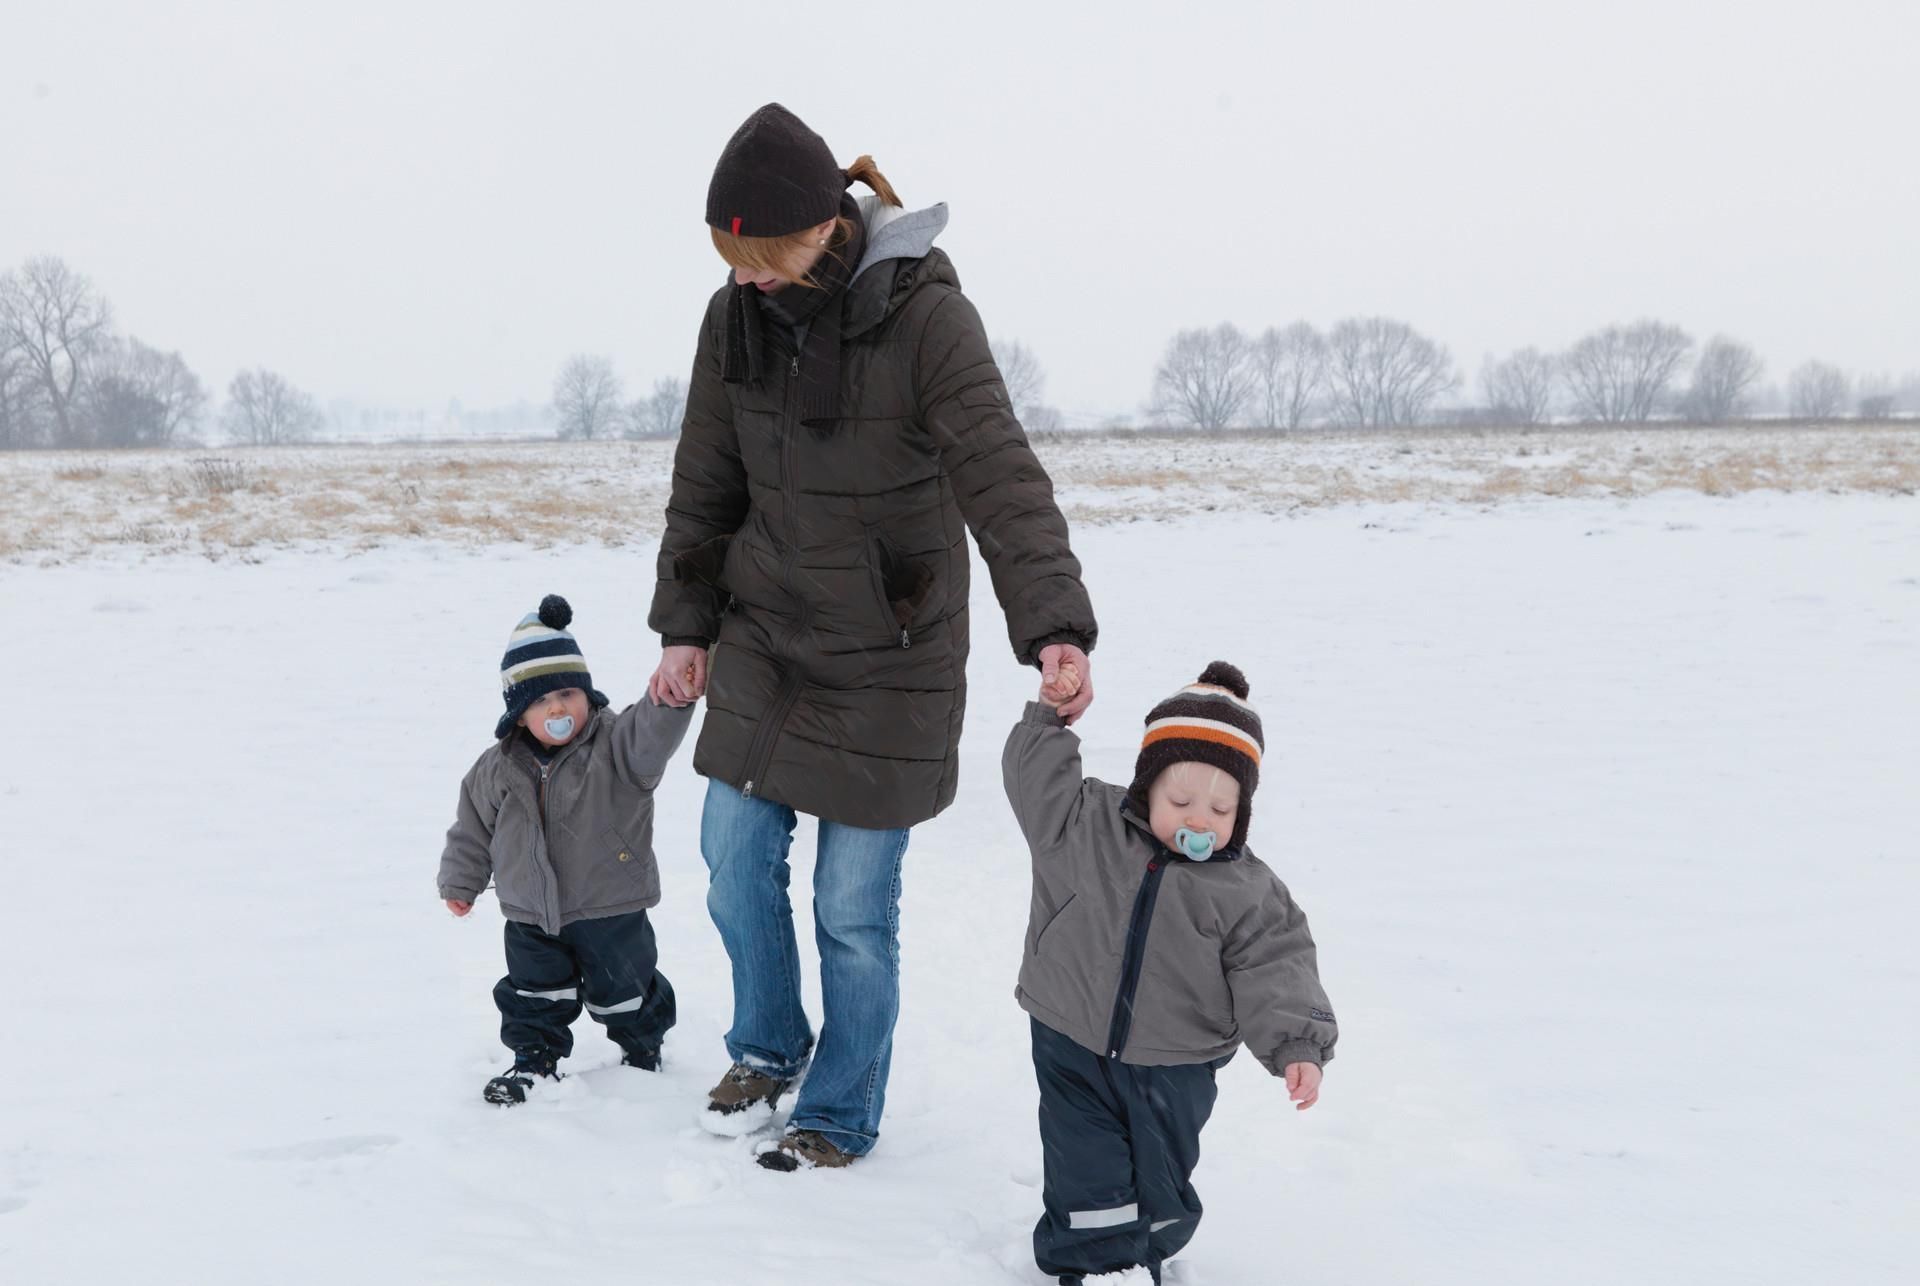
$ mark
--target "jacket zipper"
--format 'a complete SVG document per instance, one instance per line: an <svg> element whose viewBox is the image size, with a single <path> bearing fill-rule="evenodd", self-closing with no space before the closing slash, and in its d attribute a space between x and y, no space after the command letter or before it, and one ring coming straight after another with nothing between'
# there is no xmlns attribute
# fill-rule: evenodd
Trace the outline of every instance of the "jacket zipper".
<svg viewBox="0 0 1920 1286"><path fill-rule="evenodd" d="M540 826L541 839L546 844L550 865L552 852L551 840L547 830L547 818L545 808L545 799L551 771L566 753L585 740L587 730L583 729L580 736L559 749L551 760L537 763L538 773L536 788L536 803ZM543 905L555 890L545 888L550 883L542 873L539 877L543 886L542 899ZM536 854L531 864L538 875L541 869ZM554 919L556 933L559 911L555 898ZM591 726L594 712L589 710L589 726Z"/></svg>
<svg viewBox="0 0 1920 1286"><path fill-rule="evenodd" d="M802 685L797 673L789 670L749 748L747 760L747 779L742 789L743 797L753 798L759 778L771 756L773 742L788 713L796 702Z"/></svg>
<svg viewBox="0 0 1920 1286"><path fill-rule="evenodd" d="M809 603L793 591L792 570L795 560L795 533L794 510L797 492L793 479L792 449L796 426L794 414L796 381L799 373L800 358L797 351L789 363L790 379L783 398L782 483L787 531L782 554L782 586L800 603L795 622L779 650L783 659L790 658L793 644L809 623L811 611ZM784 719L797 699L801 685L797 670L792 669L790 659L782 684L749 746L742 795L752 799Z"/></svg>
<svg viewBox="0 0 1920 1286"><path fill-rule="evenodd" d="M1121 977L1108 1033L1108 1058L1118 1060L1130 1035L1135 996L1144 960L1147 933L1164 869L1164 862L1157 855L1148 864L1132 910L1123 957Z"/></svg>

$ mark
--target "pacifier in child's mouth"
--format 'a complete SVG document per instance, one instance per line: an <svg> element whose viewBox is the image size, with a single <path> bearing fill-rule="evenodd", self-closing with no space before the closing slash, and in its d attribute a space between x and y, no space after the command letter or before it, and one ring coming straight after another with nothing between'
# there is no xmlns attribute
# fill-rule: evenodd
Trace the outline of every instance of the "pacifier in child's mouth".
<svg viewBox="0 0 1920 1286"><path fill-rule="evenodd" d="M1205 861L1211 857L1218 841L1216 833L1210 830L1197 832L1181 826L1176 831L1174 838L1174 848L1183 856L1195 861Z"/></svg>
<svg viewBox="0 0 1920 1286"><path fill-rule="evenodd" d="M575 721L572 716L568 715L558 718L545 720L543 726L546 734L556 742L564 742L572 736L575 728Z"/></svg>

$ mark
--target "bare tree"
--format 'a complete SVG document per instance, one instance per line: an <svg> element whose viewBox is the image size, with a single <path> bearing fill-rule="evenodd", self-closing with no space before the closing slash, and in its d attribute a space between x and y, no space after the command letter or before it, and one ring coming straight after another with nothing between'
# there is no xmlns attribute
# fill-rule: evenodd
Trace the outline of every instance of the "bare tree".
<svg viewBox="0 0 1920 1286"><path fill-rule="evenodd" d="M1169 344L1155 375L1152 414L1203 429L1220 429L1234 422L1255 392L1255 378L1249 341L1238 328L1227 322L1210 329L1180 330Z"/></svg>
<svg viewBox="0 0 1920 1286"><path fill-rule="evenodd" d="M89 439L99 446L166 446L182 428L197 424L209 400L206 390L178 353L165 353L130 338L123 342L111 339L101 346L84 389Z"/></svg>
<svg viewBox="0 0 1920 1286"><path fill-rule="evenodd" d="M1408 323L1381 317L1347 319L1336 324L1327 335L1327 376L1335 420L1347 426L1371 428L1402 426L1420 422L1436 399L1457 385L1457 376L1447 349L1417 332Z"/></svg>
<svg viewBox="0 0 1920 1286"><path fill-rule="evenodd" d="M88 362L110 333L111 309L85 276L75 272L57 257L43 256L28 259L20 270L0 276L0 347L11 345L23 358L52 416L55 441L60 445L85 445L76 416L79 392Z"/></svg>
<svg viewBox="0 0 1920 1286"><path fill-rule="evenodd" d="M86 425L86 438L94 446L105 448L124 448L155 445L162 439L165 414L163 405L136 382L116 370L95 372L87 381L81 417Z"/></svg>
<svg viewBox="0 0 1920 1286"><path fill-rule="evenodd" d="M230 383L224 417L229 434L237 441L258 445L280 445L307 440L324 424L318 402L275 372L261 369L241 372Z"/></svg>
<svg viewBox="0 0 1920 1286"><path fill-rule="evenodd" d="M13 449L40 445L44 438L44 409L39 386L23 353L9 341L5 333L0 333L0 449Z"/></svg>
<svg viewBox="0 0 1920 1286"><path fill-rule="evenodd" d="M1552 421L1560 364L1557 356L1528 347L1497 360L1489 356L1483 365L1481 377L1484 398L1495 423L1528 426L1544 425Z"/></svg>
<svg viewBox="0 0 1920 1286"><path fill-rule="evenodd" d="M1311 324L1300 320L1284 328L1269 328L1252 342L1252 358L1266 427L1295 430L1304 426L1316 413L1319 398L1326 384L1327 342Z"/></svg>
<svg viewBox="0 0 1920 1286"><path fill-rule="evenodd" d="M1837 418L1844 414L1850 395L1850 382L1845 372L1835 366L1815 360L1807 362L1794 370L1789 378L1789 411L1795 418L1821 420Z"/></svg>
<svg viewBox="0 0 1920 1286"><path fill-rule="evenodd" d="M1065 420L1061 410L1051 405L1042 404L1030 407L1023 415L1019 416L1022 428L1030 435L1046 435L1062 432L1065 427Z"/></svg>
<svg viewBox="0 0 1920 1286"><path fill-rule="evenodd" d="M991 352L1008 394L1009 404L1015 417L1029 434L1046 434L1060 431L1064 418L1058 409L1043 402L1046 379L1044 370L1032 349L1020 340L992 340Z"/></svg>
<svg viewBox="0 0 1920 1286"><path fill-rule="evenodd" d="M1024 423L1030 409L1040 404L1044 395L1045 373L1034 352L1023 341L994 339L990 345L992 355L1006 389L1010 405L1015 417Z"/></svg>
<svg viewBox="0 0 1920 1286"><path fill-rule="evenodd" d="M1703 347L1694 368L1692 385L1683 404L1689 417L1699 423L1718 424L1745 414L1748 406L1748 392L1763 374L1764 365L1751 347L1728 337L1716 335Z"/></svg>
<svg viewBox="0 0 1920 1286"><path fill-rule="evenodd" d="M676 377L656 380L649 395L634 401L626 410L626 436L635 439L654 439L671 438L678 435L685 417L687 390L684 381Z"/></svg>
<svg viewBox="0 0 1920 1286"><path fill-rule="evenodd" d="M565 363L554 384L552 406L561 438L591 440L611 434L621 414L621 382L614 372L611 360L603 356L575 355Z"/></svg>
<svg viewBox="0 0 1920 1286"><path fill-rule="evenodd" d="M1885 420L1891 418L1895 409L1895 396L1888 393L1875 393L1863 396L1859 400L1858 415L1861 420Z"/></svg>
<svg viewBox="0 0 1920 1286"><path fill-rule="evenodd" d="M1651 417L1693 344L1692 338L1678 327L1653 320L1643 320L1630 326L1613 325L1582 338L1561 360L1576 415L1609 423L1643 423Z"/></svg>
<svg viewBox="0 0 1920 1286"><path fill-rule="evenodd" d="M1901 378L1894 392L1896 409L1908 411L1920 412L1920 372L1910 371Z"/></svg>

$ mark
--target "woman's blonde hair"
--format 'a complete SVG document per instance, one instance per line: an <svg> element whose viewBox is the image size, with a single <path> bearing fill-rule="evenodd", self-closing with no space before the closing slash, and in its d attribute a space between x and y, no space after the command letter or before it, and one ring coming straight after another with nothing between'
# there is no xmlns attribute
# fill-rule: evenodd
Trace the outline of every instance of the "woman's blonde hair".
<svg viewBox="0 0 1920 1286"><path fill-rule="evenodd" d="M804 229L787 235L764 237L736 235L717 227L709 227L715 249L731 267L757 273L766 272L784 273L785 267L799 253L805 250L811 229ZM846 171L848 179L862 182L875 192L885 204L898 207L903 204L870 155L860 155ZM828 253L835 253L854 237L853 221L840 215L828 244ZM818 285L809 278L799 283L810 287Z"/></svg>

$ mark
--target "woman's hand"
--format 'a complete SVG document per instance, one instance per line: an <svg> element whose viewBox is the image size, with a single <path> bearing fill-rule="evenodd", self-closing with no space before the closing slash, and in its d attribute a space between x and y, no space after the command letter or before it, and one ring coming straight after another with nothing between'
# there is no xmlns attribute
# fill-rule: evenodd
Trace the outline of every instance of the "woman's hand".
<svg viewBox="0 0 1920 1286"><path fill-rule="evenodd" d="M1316 1064L1305 1062L1295 1062L1285 1066L1285 1078L1290 1100L1296 1103L1296 1110L1305 1111L1317 1102L1322 1076L1322 1068Z"/></svg>
<svg viewBox="0 0 1920 1286"><path fill-rule="evenodd" d="M1041 649L1039 656L1042 673L1041 697L1044 702L1052 705L1068 725L1072 725L1091 704L1094 694L1088 657L1080 648L1071 644L1051 644Z"/></svg>
<svg viewBox="0 0 1920 1286"><path fill-rule="evenodd" d="M682 708L705 695L708 656L706 648L692 646L670 646L664 648L659 666L649 681L648 692L655 705L664 704Z"/></svg>

